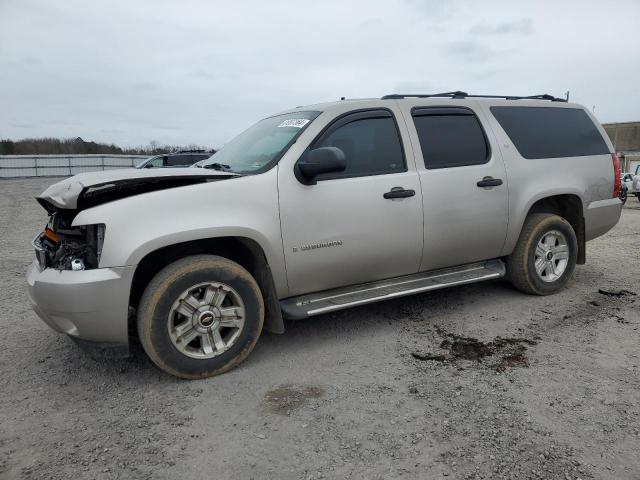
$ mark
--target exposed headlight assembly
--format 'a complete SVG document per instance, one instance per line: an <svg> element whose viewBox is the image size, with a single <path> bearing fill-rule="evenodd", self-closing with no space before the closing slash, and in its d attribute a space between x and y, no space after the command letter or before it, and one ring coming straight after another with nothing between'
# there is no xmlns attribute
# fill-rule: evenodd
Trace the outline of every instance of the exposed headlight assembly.
<svg viewBox="0 0 640 480"><path fill-rule="evenodd" d="M105 231L105 224L84 225L75 227L68 226L63 218L59 218L53 214L45 230L34 239L32 243L34 247L37 260L41 268L55 268L61 270L78 270L93 269L98 267L104 241Z"/></svg>

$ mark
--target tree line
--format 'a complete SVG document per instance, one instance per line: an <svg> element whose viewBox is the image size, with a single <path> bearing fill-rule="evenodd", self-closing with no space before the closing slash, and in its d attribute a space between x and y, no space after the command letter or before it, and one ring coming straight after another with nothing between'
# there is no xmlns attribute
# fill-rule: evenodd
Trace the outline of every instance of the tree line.
<svg viewBox="0 0 640 480"><path fill-rule="evenodd" d="M79 137L74 139L70 138L63 139L55 138L30 138L14 141L6 139L0 139L0 155L25 155L48 154L115 154L138 155L155 155L174 152L181 150L202 150L213 151L212 149L195 145L179 146L161 145L153 140L148 146L143 146L122 148L114 144L99 143L92 141L86 141Z"/></svg>

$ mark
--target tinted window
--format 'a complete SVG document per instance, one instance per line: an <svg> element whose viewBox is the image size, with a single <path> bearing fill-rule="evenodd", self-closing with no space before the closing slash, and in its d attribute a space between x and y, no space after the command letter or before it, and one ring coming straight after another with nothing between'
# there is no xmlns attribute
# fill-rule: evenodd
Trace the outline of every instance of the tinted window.
<svg viewBox="0 0 640 480"><path fill-rule="evenodd" d="M585 111L581 109L571 108L545 107L491 107L491 111L516 147L523 158L533 159L608 154L609 150L599 131Z"/></svg>
<svg viewBox="0 0 640 480"><path fill-rule="evenodd" d="M189 165L193 163L192 156L190 155L175 155L173 156L168 156L166 164L168 166L180 166Z"/></svg>
<svg viewBox="0 0 640 480"><path fill-rule="evenodd" d="M316 143L313 148L325 147L330 146L339 148L344 152L347 166L344 172L319 176L319 180L324 179L372 175L397 172L405 170L404 156L395 122L391 116L383 118L366 118L347 123L329 132Z"/></svg>
<svg viewBox="0 0 640 480"><path fill-rule="evenodd" d="M478 119L470 111L461 109L459 113L454 113L453 109L439 110L434 109L435 114L430 114L428 109L421 109L414 112L414 122L418 135L426 168L431 169L457 167L461 166L483 164L488 161L489 152L485 136Z"/></svg>

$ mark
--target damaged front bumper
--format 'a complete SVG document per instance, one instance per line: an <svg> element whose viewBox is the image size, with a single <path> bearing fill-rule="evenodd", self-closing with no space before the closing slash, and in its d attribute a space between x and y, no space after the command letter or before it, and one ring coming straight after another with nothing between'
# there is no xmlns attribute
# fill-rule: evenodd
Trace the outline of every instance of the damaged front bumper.
<svg viewBox="0 0 640 480"><path fill-rule="evenodd" d="M60 270L49 268L42 268L35 259L27 271L28 292L33 309L44 322L57 332L65 333L75 339L124 346L128 345L128 311L129 295L135 267L131 266L93 269L78 271Z"/></svg>

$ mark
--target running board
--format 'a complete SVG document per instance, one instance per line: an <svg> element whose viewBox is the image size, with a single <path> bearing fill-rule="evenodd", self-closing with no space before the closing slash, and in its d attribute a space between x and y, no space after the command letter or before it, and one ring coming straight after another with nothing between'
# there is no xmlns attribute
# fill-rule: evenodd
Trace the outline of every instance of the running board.
<svg viewBox="0 0 640 480"><path fill-rule="evenodd" d="M281 308L286 319L300 319L365 304L448 287L499 278L505 276L505 267L503 262L498 259L470 264L457 267L419 273L406 276L329 290L280 300Z"/></svg>

